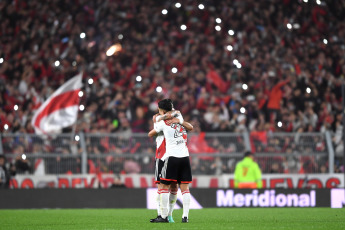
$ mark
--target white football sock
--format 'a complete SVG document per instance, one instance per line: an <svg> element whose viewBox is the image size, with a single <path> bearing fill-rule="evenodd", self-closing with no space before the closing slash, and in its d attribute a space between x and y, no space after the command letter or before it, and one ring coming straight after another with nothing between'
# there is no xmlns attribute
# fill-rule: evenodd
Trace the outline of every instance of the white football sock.
<svg viewBox="0 0 345 230"><path fill-rule="evenodd" d="M177 200L177 191L179 190L175 189L177 190L172 190L170 191L169 200L169 209L168 216L172 216L172 213Z"/></svg>
<svg viewBox="0 0 345 230"><path fill-rule="evenodd" d="M160 200L161 197L160 190L157 190L156 202L157 206L157 214L158 216L161 215L161 211Z"/></svg>
<svg viewBox="0 0 345 230"><path fill-rule="evenodd" d="M169 190L167 189L161 189L161 205L160 203L161 209L161 214L162 218L166 218L168 215L168 211L169 195Z"/></svg>
<svg viewBox="0 0 345 230"><path fill-rule="evenodd" d="M189 190L186 190L182 192L183 202L183 213L182 218L185 217L189 218L188 217L189 212L190 200L190 194Z"/></svg>

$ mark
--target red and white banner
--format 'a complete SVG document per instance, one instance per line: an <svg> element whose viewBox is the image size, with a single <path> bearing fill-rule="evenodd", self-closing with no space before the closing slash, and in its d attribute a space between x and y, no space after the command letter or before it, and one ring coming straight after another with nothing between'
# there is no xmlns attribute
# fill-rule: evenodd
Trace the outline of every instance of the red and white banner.
<svg viewBox="0 0 345 230"><path fill-rule="evenodd" d="M76 175L47 175L43 176L29 175L16 175L11 181L11 188L44 188L48 187L53 188L108 188L115 182L115 176L112 174L80 174ZM343 174L311 174L307 175L297 174L277 174L273 175L267 174L263 176L263 188L310 188L314 189L319 188L340 188L344 187L344 179ZM221 176L194 176L191 184L191 188L233 188L233 175L226 174ZM121 175L121 182L128 188L146 188L157 187L154 183L154 176L150 174L131 174L129 175Z"/></svg>
<svg viewBox="0 0 345 230"><path fill-rule="evenodd" d="M39 108L35 113L31 122L33 127L35 128L35 132L39 134L46 134L59 133L62 128L70 126L76 122L80 99L78 95L79 91L82 86L82 73L80 73L65 83L56 90Z"/></svg>

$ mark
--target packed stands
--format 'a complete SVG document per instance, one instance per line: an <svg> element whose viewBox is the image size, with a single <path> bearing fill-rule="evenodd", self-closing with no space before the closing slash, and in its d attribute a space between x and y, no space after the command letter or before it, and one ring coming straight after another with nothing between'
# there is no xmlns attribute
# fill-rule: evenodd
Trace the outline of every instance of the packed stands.
<svg viewBox="0 0 345 230"><path fill-rule="evenodd" d="M176 1L148 1L120 0L90 1L79 0L73 1L6 0L0 2L0 129L3 134L24 133L35 133L30 122L34 112L55 89L80 71L84 72L84 83L82 101L84 108L79 113L75 133L98 134L119 133L125 138L130 139L133 133L145 133L152 128L152 116L156 113L158 100L169 97L174 101L175 108L181 111L185 119L194 125L196 134L216 132L249 133L256 152L297 152L293 144L288 147L283 144L294 137L264 137L280 133L320 133L331 132L335 151L335 172L342 171L342 102L341 87L345 72L345 6L343 1L268 0L264 1L247 0L201 1L181 1L181 7L177 7ZM299 149L298 153L308 151L326 152L325 141L316 135L315 146ZM122 50L110 56L105 53L113 44L121 44ZM212 151L216 140L201 146L203 152ZM265 172L286 170L282 162L277 167L264 169ZM90 151L110 152L111 146L104 144L101 149L94 148ZM123 146L130 152L141 146ZM321 171L321 166L329 167L325 160L316 170ZM228 146L219 147L224 154ZM314 165L314 161L308 160L309 165ZM72 127L63 131L69 133ZM16 151L23 151L15 145ZM281 149L272 149L277 145Z"/></svg>

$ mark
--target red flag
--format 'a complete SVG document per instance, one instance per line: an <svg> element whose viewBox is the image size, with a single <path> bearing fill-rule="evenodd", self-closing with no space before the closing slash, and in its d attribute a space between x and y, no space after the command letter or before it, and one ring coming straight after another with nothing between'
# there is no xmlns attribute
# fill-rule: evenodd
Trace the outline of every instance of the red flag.
<svg viewBox="0 0 345 230"><path fill-rule="evenodd" d="M40 107L35 113L31 122L34 128L36 133L41 134L47 134L56 133L60 132L62 128L67 127L75 123L77 119L77 115L79 107L79 103L80 99L78 94L82 85L82 72L65 83L52 94Z"/></svg>
<svg viewBox="0 0 345 230"><path fill-rule="evenodd" d="M209 71L207 75L207 79L208 77L216 87L217 86L219 90L223 93L227 93L226 92L228 88L228 85L219 75L216 71Z"/></svg>

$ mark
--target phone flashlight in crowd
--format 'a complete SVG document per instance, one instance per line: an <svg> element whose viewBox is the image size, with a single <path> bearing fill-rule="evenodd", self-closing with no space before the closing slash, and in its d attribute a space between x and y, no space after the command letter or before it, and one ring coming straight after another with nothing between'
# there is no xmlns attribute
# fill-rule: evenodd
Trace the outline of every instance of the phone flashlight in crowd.
<svg viewBox="0 0 345 230"><path fill-rule="evenodd" d="M26 155L24 154L22 154L21 157L23 160L26 160Z"/></svg>
<svg viewBox="0 0 345 230"><path fill-rule="evenodd" d="M161 86L157 86L156 88L156 92L160 93L161 91L162 93L162 87Z"/></svg>
<svg viewBox="0 0 345 230"><path fill-rule="evenodd" d="M119 44L115 44L111 46L111 48L110 46L106 52L107 57L108 56L111 56L118 52L122 50L122 46Z"/></svg>

